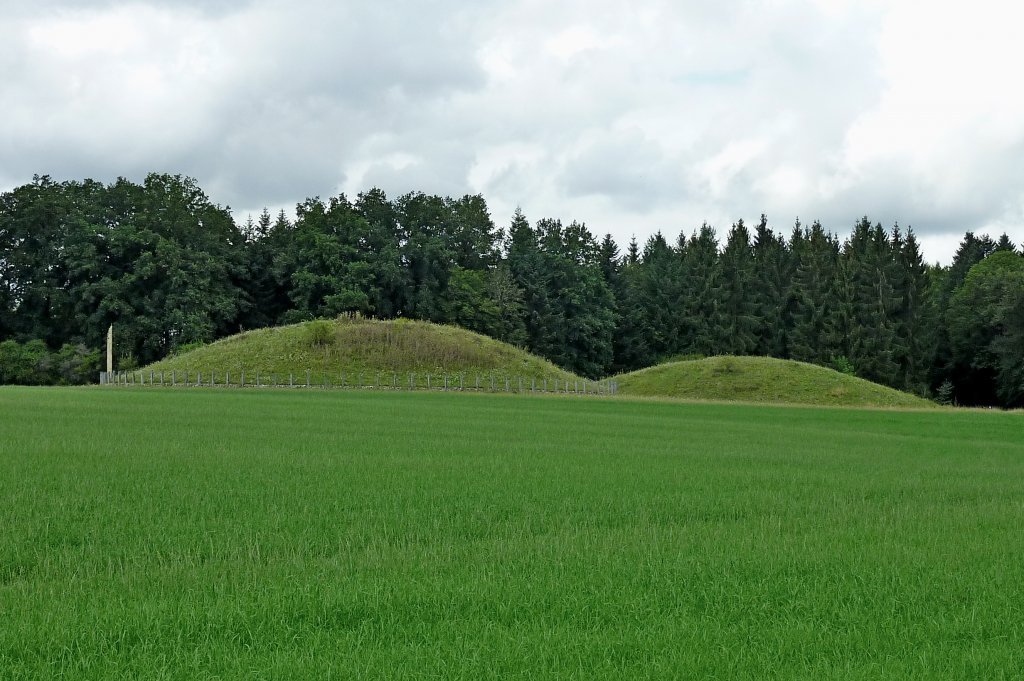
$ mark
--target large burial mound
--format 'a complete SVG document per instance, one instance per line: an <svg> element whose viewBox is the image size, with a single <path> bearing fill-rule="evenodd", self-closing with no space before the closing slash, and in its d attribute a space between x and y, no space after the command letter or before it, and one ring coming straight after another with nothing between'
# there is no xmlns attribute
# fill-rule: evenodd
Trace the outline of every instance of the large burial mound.
<svg viewBox="0 0 1024 681"><path fill-rule="evenodd" d="M666 363L616 377L620 395L681 398L685 399L843 406L908 407L930 407L935 405L922 398L823 367L795 361L761 357L720 356L703 359Z"/></svg>
<svg viewBox="0 0 1024 681"><path fill-rule="evenodd" d="M563 383L581 379L549 362L505 343L456 327L402 319L386 321L342 318L335 320L321 320L286 326L247 331L160 361L145 369L167 374L174 370L180 376L189 371L193 379L199 371L207 381L212 374L220 382L227 376L236 384L244 370L247 382L255 382L258 373L262 382L288 382L293 375L295 382L305 382L308 373L316 385L325 380L331 384L358 385L389 384L395 379L405 386L412 377L421 387L429 375L437 386L446 376L453 382L464 380L467 388L480 377L482 381L531 380Z"/></svg>

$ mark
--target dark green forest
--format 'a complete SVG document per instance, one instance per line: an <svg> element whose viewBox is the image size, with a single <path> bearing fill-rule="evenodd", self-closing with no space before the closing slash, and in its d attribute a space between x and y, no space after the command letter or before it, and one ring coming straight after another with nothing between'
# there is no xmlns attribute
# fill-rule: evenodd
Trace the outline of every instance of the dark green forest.
<svg viewBox="0 0 1024 681"><path fill-rule="evenodd" d="M645 367L670 358L725 354L774 356L816 363L949 403L1024 406L1024 258L1009 239L966 234L948 268L925 263L913 230L858 220L845 239L817 222L776 232L763 216L757 226L736 222L722 236L706 224L671 241L659 232L642 243L616 244L609 235L599 240L582 223L540 218L532 224L518 211L504 227L494 223L482 196L444 197L412 192L392 199L376 188L354 197L310 198L297 206L296 219L266 213L237 225L228 209L213 203L193 179L152 173L142 182L54 181L45 175L0 196L0 383L74 383L94 380L108 324L116 324L122 368L147 363L192 345L247 329L349 313L381 318L406 317L460 325L530 350L574 372L593 377Z"/></svg>

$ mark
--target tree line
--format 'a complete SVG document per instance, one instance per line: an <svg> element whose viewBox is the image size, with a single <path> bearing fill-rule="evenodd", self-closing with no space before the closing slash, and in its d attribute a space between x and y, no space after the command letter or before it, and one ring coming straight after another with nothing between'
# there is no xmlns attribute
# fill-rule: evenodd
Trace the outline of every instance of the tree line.
<svg viewBox="0 0 1024 681"><path fill-rule="evenodd" d="M149 363L190 344L208 342L241 330L354 312L380 318L406 317L460 325L530 350L567 369L594 378L675 358L725 354L773 356L822 364L893 387L962 404L1017 406L1024 404L1024 258L1009 239L966 234L949 267L926 264L912 229L888 228L861 218L844 241L817 222L776 233L763 215L756 227L736 221L723 237L707 224L670 242L660 233L621 249L609 235L599 240L581 223L544 218L532 223L518 210L504 229L494 223L482 196L444 197L414 192L392 199L376 188L354 197L309 198L297 206L295 219L266 212L237 225L228 209L214 204L192 178L152 173L142 182L54 181L45 175L0 196L0 340L71 354L102 346L108 324L116 324L121 365Z"/></svg>

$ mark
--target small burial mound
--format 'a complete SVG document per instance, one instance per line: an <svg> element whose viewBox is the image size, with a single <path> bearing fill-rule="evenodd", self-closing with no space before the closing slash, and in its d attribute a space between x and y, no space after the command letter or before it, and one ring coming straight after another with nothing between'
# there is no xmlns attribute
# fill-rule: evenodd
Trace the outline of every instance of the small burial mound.
<svg viewBox="0 0 1024 681"><path fill-rule="evenodd" d="M335 320L317 320L299 324L248 331L172 356L145 368L144 372L164 372L165 378L173 371L181 378L187 371L193 381L200 371L204 379L239 384L243 371L247 382L286 384L291 380L303 384L308 379L315 385L398 385L407 388L412 380L417 387L425 387L429 375L433 386L440 386L447 376L450 385L475 386L478 379L490 386L490 381L537 381L538 390L546 379L553 389L555 379L560 385L581 379L547 361L500 341L456 327L402 319L383 321L341 317Z"/></svg>
<svg viewBox="0 0 1024 681"><path fill-rule="evenodd" d="M928 400L824 367L796 361L761 357L718 356L704 359L671 362L618 376L618 393L625 396L669 397L686 399L836 406L908 407L926 408L936 406Z"/></svg>

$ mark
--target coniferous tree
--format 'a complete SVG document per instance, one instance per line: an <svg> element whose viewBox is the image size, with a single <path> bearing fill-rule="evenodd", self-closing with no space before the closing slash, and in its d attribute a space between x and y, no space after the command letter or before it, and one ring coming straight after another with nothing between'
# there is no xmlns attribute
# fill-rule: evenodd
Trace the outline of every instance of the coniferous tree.
<svg viewBox="0 0 1024 681"><path fill-rule="evenodd" d="M790 243L795 262L795 269L792 282L789 329L789 348L792 359L827 365L835 355L835 349L829 345L829 328L832 312L832 296L839 256L839 248L836 239L824 230L820 223L815 222L809 230L800 231L799 222Z"/></svg>
<svg viewBox="0 0 1024 681"><path fill-rule="evenodd" d="M725 332L721 309L721 266L718 250L718 242L713 228L705 223L687 242L685 250L682 255L682 271L680 281L681 292L678 318L679 346L677 352L710 356L719 353L720 341Z"/></svg>
<svg viewBox="0 0 1024 681"><path fill-rule="evenodd" d="M827 355L827 364L837 370L847 372L852 371L856 374L854 342L857 335L857 298L853 275L853 267L850 260L840 254L835 263L835 268L828 294L828 309L824 325L822 359Z"/></svg>
<svg viewBox="0 0 1024 681"><path fill-rule="evenodd" d="M521 210L517 208L508 231L506 250L507 254L506 261L516 287L522 291L525 330L528 349L547 358L554 354L557 322L554 304L549 296L551 273L547 268L539 246L538 235L531 227Z"/></svg>
<svg viewBox="0 0 1024 681"><path fill-rule="evenodd" d="M497 311L497 318L492 335L498 339L519 347L527 347L528 339L525 321L526 308L523 289L516 284L515 278L507 262L501 262L491 271L488 294Z"/></svg>
<svg viewBox="0 0 1024 681"><path fill-rule="evenodd" d="M929 295L931 286L928 268L924 262L913 230L908 228L905 238L899 238L898 226L893 229L893 246L897 264L896 272L897 276L896 286L900 297L900 304L895 315L899 352L896 358L900 368L900 378L896 386L922 395L929 394L928 375L935 354L935 336L933 310Z"/></svg>
<svg viewBox="0 0 1024 681"><path fill-rule="evenodd" d="M994 247L994 251L1007 251L1015 253L1017 252L1017 248L1013 241L1009 238L1008 234L1004 232L1000 237Z"/></svg>
<svg viewBox="0 0 1024 681"><path fill-rule="evenodd" d="M720 260L721 277L718 292L721 320L721 334L719 340L719 352L726 354L745 355L755 353L758 341L758 331L762 326L756 294L756 276L754 255L749 232L740 219L730 230Z"/></svg>
<svg viewBox="0 0 1024 681"><path fill-rule="evenodd" d="M637 285L642 312L640 316L646 321L645 329L647 333L645 338L634 341L637 346L645 348L647 353L656 358L665 358L679 351L679 311L681 290L679 281L680 269L676 254L659 231L647 239L643 252L641 267L636 271Z"/></svg>
<svg viewBox="0 0 1024 681"><path fill-rule="evenodd" d="M598 243L582 223L573 222L563 229L558 220L539 220L537 228L548 269L552 273L549 294L557 313L554 317L555 336L559 341L548 358L580 374L594 378L601 376L612 364L612 338L615 327L614 298L601 272Z"/></svg>
<svg viewBox="0 0 1024 681"><path fill-rule="evenodd" d="M891 385L898 382L895 316L900 300L893 286L895 264L890 241L884 229L877 223L873 228L866 217L856 224L852 235L846 243L843 255L849 266L854 295L855 321L850 346L850 358L860 376L876 382Z"/></svg>
<svg viewBox="0 0 1024 681"><path fill-rule="evenodd" d="M784 239L776 234L768 227L766 216L762 215L754 237L753 253L754 263L754 284L752 295L756 308L756 316L758 321L756 354L781 358L787 356L786 323L787 298L792 278L791 260Z"/></svg>
<svg viewBox="0 0 1024 681"><path fill-rule="evenodd" d="M292 226L282 210L276 221L272 220L270 213L265 209L247 231L244 249L246 306L242 313L240 324L245 328L260 328L276 324L290 307L286 279L279 278L275 261L292 247Z"/></svg>
<svg viewBox="0 0 1024 681"><path fill-rule="evenodd" d="M638 242L634 234L631 238L624 260L625 264L635 264L639 262L640 258Z"/></svg>
<svg viewBox="0 0 1024 681"><path fill-rule="evenodd" d="M656 356L651 347L651 340L653 336L644 299L644 289L645 265L636 260L630 261L628 255L615 282L613 293L616 299L617 315L617 324L613 339L613 363L611 369L614 373L629 371L655 364Z"/></svg>

